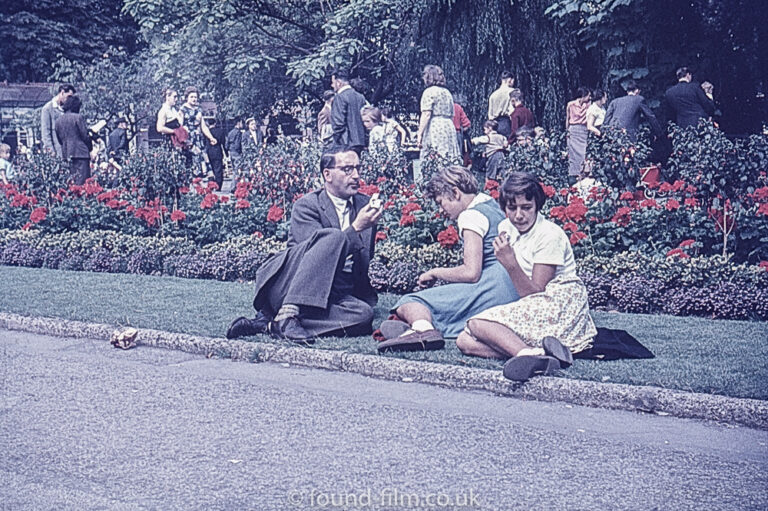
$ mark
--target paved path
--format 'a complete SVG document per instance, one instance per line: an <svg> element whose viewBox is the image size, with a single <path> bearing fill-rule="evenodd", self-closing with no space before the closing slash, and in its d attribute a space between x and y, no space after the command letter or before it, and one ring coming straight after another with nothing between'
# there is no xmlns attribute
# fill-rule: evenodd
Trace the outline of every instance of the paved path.
<svg viewBox="0 0 768 511"><path fill-rule="evenodd" d="M363 509L622 509L764 509L768 508L768 432L689 420L513 399L402 382L380 381L356 375L267 364L244 364L143 347L123 352L102 341L63 339L0 330L0 510L42 509L238 509L268 510Z"/></svg>

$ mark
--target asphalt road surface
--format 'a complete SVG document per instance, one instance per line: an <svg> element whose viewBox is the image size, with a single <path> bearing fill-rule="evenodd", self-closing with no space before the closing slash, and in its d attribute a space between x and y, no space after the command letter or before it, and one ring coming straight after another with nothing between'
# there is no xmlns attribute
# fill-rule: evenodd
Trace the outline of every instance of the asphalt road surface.
<svg viewBox="0 0 768 511"><path fill-rule="evenodd" d="M768 508L768 432L714 423L550 403L528 402L482 393L451 390L407 382L388 382L355 375L270 364L239 363L144 347L123 352L102 341L54 338L0 329L0 510L125 510L142 509L175 510L465 509L702 510Z"/></svg>

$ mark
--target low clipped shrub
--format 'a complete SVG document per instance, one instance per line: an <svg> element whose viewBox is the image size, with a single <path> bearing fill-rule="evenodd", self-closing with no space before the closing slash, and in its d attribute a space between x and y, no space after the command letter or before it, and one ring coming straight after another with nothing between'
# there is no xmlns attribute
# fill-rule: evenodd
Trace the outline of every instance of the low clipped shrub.
<svg viewBox="0 0 768 511"><path fill-rule="evenodd" d="M729 319L768 319L768 265L737 264L718 256L682 258L678 256L659 258L636 252L624 252L613 257L589 256L577 260L577 270L588 290L591 308L637 313L661 313ZM176 238L167 240L114 233L85 233L47 234L9 231L0 231L0 264L81 271L159 274L188 278L226 280L252 280L265 259L285 248L285 242L262 238L256 235L239 237L198 248ZM373 287L381 292L408 293L418 289L417 279L422 272L437 266L454 266L460 264L462 255L459 245L446 248L437 243L421 247L404 246L390 241L378 242L376 256L371 262L369 274Z"/></svg>

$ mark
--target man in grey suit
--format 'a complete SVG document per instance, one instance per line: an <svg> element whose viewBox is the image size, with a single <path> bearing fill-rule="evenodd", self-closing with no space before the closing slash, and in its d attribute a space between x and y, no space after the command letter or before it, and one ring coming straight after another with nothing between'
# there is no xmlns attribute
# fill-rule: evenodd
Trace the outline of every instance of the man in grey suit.
<svg viewBox="0 0 768 511"><path fill-rule="evenodd" d="M41 109L41 130L43 149L55 154L60 158L62 157L62 151L60 142L55 131L55 123L64 114L63 107L65 100L75 93L75 88L69 84L61 84L57 94Z"/></svg>
<svg viewBox="0 0 768 511"><path fill-rule="evenodd" d="M650 124L653 134L658 136L661 132L661 126L653 113L646 103L644 97L640 94L640 89L634 80L629 80L625 85L626 96L612 100L608 107L605 118L604 123L606 125L625 129L632 141L636 140L641 118L641 115Z"/></svg>
<svg viewBox="0 0 768 511"><path fill-rule="evenodd" d="M350 86L348 72L341 70L333 72L331 84L336 93L331 106L331 125L333 133L333 145L349 147L359 155L366 144L366 133L361 114L361 110L367 103L365 97Z"/></svg>
<svg viewBox="0 0 768 511"><path fill-rule="evenodd" d="M690 70L686 67L681 67L675 72L679 82L668 89L665 94L666 103L670 111L670 117L680 127L696 126L700 119L706 119L715 114L715 104L707 95L699 83L693 82Z"/></svg>
<svg viewBox="0 0 768 511"><path fill-rule="evenodd" d="M373 306L377 301L377 295L370 283L368 270L374 249L376 225L382 213L379 201L369 203L369 196L357 193L360 184L358 155L348 148L333 148L321 157L321 171L325 181L323 189L311 192L294 203L287 249L266 260L256 273L256 294L253 305L259 311L255 319L237 318L230 326L226 334L229 339L269 332L274 337L297 342L312 343L314 337L324 335L364 335L372 333Z"/></svg>
<svg viewBox="0 0 768 511"><path fill-rule="evenodd" d="M90 166L90 152L92 148L91 132L86 125L85 121L80 112L81 102L77 95L67 98L63 106L64 112L60 118L56 121L55 132L61 144L62 157L70 163L70 171L73 182L77 185L83 185L91 175Z"/></svg>

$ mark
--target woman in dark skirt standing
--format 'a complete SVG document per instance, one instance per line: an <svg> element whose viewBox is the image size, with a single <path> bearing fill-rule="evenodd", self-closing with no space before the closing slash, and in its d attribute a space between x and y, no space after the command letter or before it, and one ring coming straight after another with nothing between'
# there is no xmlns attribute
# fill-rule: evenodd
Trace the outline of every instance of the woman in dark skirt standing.
<svg viewBox="0 0 768 511"><path fill-rule="evenodd" d="M587 111L590 105L590 91L585 87L578 87L576 95L577 97L567 104L566 115L566 124L568 151L569 167L568 171L570 184L577 182L583 170L583 166L585 158L588 134L586 116Z"/></svg>

